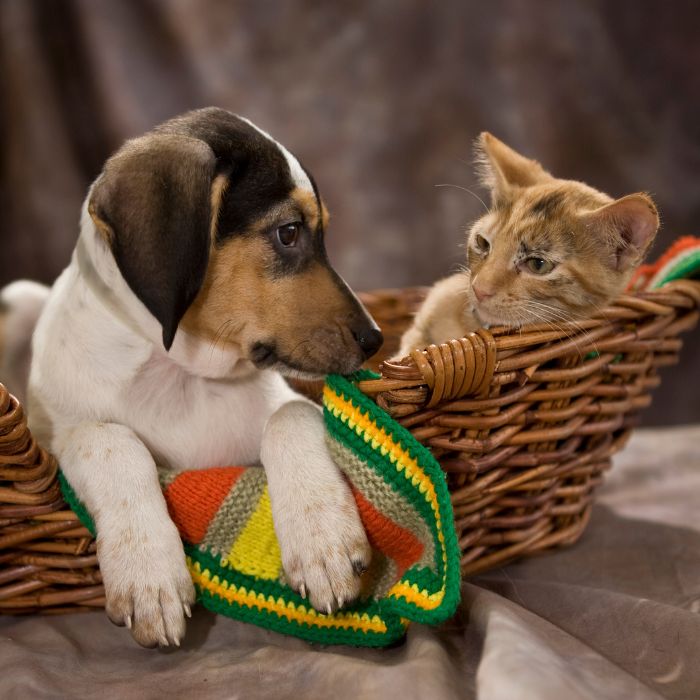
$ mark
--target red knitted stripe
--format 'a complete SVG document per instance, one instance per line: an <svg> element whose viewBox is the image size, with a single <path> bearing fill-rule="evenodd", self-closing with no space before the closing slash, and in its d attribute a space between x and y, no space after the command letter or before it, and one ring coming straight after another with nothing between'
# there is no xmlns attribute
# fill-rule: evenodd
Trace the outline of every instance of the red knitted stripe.
<svg viewBox="0 0 700 700"><path fill-rule="evenodd" d="M396 562L397 570L397 578L401 577L407 568L419 560L423 553L424 547L423 543L408 530L402 527L379 511L365 498L361 492L353 488L353 494L356 500L360 516L368 537L371 546Z"/></svg>
<svg viewBox="0 0 700 700"><path fill-rule="evenodd" d="M238 479L246 471L246 467L220 467L201 470L184 471L165 489L164 493L169 512L181 535L187 542L198 544L203 540L212 519Z"/></svg>

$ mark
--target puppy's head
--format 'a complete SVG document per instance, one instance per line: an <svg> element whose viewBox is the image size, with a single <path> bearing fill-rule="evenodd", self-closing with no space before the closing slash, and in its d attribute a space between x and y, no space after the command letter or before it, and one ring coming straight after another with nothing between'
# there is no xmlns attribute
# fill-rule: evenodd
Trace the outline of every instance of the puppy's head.
<svg viewBox="0 0 700 700"><path fill-rule="evenodd" d="M231 346L260 368L272 367L286 374L309 375L353 371L379 348L383 339L374 321L329 263L323 243L328 216L312 178L286 149L247 121L223 110L211 108L189 113L164 124L143 137L127 142L107 163L91 191L88 209L97 229L111 249L119 269L130 288L162 326L164 347L170 349L178 327L212 345Z"/></svg>

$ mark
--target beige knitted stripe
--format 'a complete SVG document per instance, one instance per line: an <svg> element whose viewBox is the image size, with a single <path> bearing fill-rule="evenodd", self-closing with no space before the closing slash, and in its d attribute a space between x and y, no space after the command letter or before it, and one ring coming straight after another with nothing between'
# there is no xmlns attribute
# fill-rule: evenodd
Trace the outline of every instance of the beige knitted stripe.
<svg viewBox="0 0 700 700"><path fill-rule="evenodd" d="M212 519L200 547L210 549L215 555L228 554L235 541L256 509L266 484L265 474L262 467L249 467L236 482L231 490Z"/></svg>
<svg viewBox="0 0 700 700"><path fill-rule="evenodd" d="M417 564L427 567L436 575L434 542L430 528L415 508L403 495L396 491L372 469L367 467L363 461L349 448L327 435L326 441L333 458L356 488L376 509L405 529L413 533L424 545L423 555Z"/></svg>
<svg viewBox="0 0 700 700"><path fill-rule="evenodd" d="M181 473L177 471L163 467L157 467L157 471L160 485L163 490L170 486Z"/></svg>

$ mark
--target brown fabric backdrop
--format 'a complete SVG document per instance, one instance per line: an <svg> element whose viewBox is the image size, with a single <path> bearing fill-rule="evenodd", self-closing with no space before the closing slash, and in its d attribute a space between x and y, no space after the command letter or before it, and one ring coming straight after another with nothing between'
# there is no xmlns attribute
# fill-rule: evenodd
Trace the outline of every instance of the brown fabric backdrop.
<svg viewBox="0 0 700 700"><path fill-rule="evenodd" d="M0 285L21 276L51 282L66 263L75 240L80 202L107 155L125 139L176 113L214 103L246 115L290 147L314 173L334 215L329 240L331 258L355 289L430 283L461 262L464 226L480 212L479 191L470 167L471 141L484 128L538 159L558 175L580 179L616 195L643 189L655 195L665 222L656 253L678 235L698 232L700 151L700 20L700 6L691 0L662 3L646 0L611 2L442 1L405 0L338 3L302 1L272 2L117 0L0 0L0 132L4 140L0 161ZM647 422L687 422L700 420L700 332L688 338L683 367L668 371ZM446 182L471 189L474 195L453 187L435 187Z"/></svg>

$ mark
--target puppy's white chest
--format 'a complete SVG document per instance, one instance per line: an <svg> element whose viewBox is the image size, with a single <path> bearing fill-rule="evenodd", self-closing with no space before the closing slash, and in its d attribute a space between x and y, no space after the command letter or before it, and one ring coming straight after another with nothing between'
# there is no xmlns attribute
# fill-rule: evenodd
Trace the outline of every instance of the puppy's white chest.
<svg viewBox="0 0 700 700"><path fill-rule="evenodd" d="M233 382L210 380L188 374L173 363L152 358L145 365L125 392L123 420L138 434L151 451L158 463L180 470L232 465L245 465L258 463L263 428L271 410L283 398L276 396L275 388L257 377Z"/></svg>

